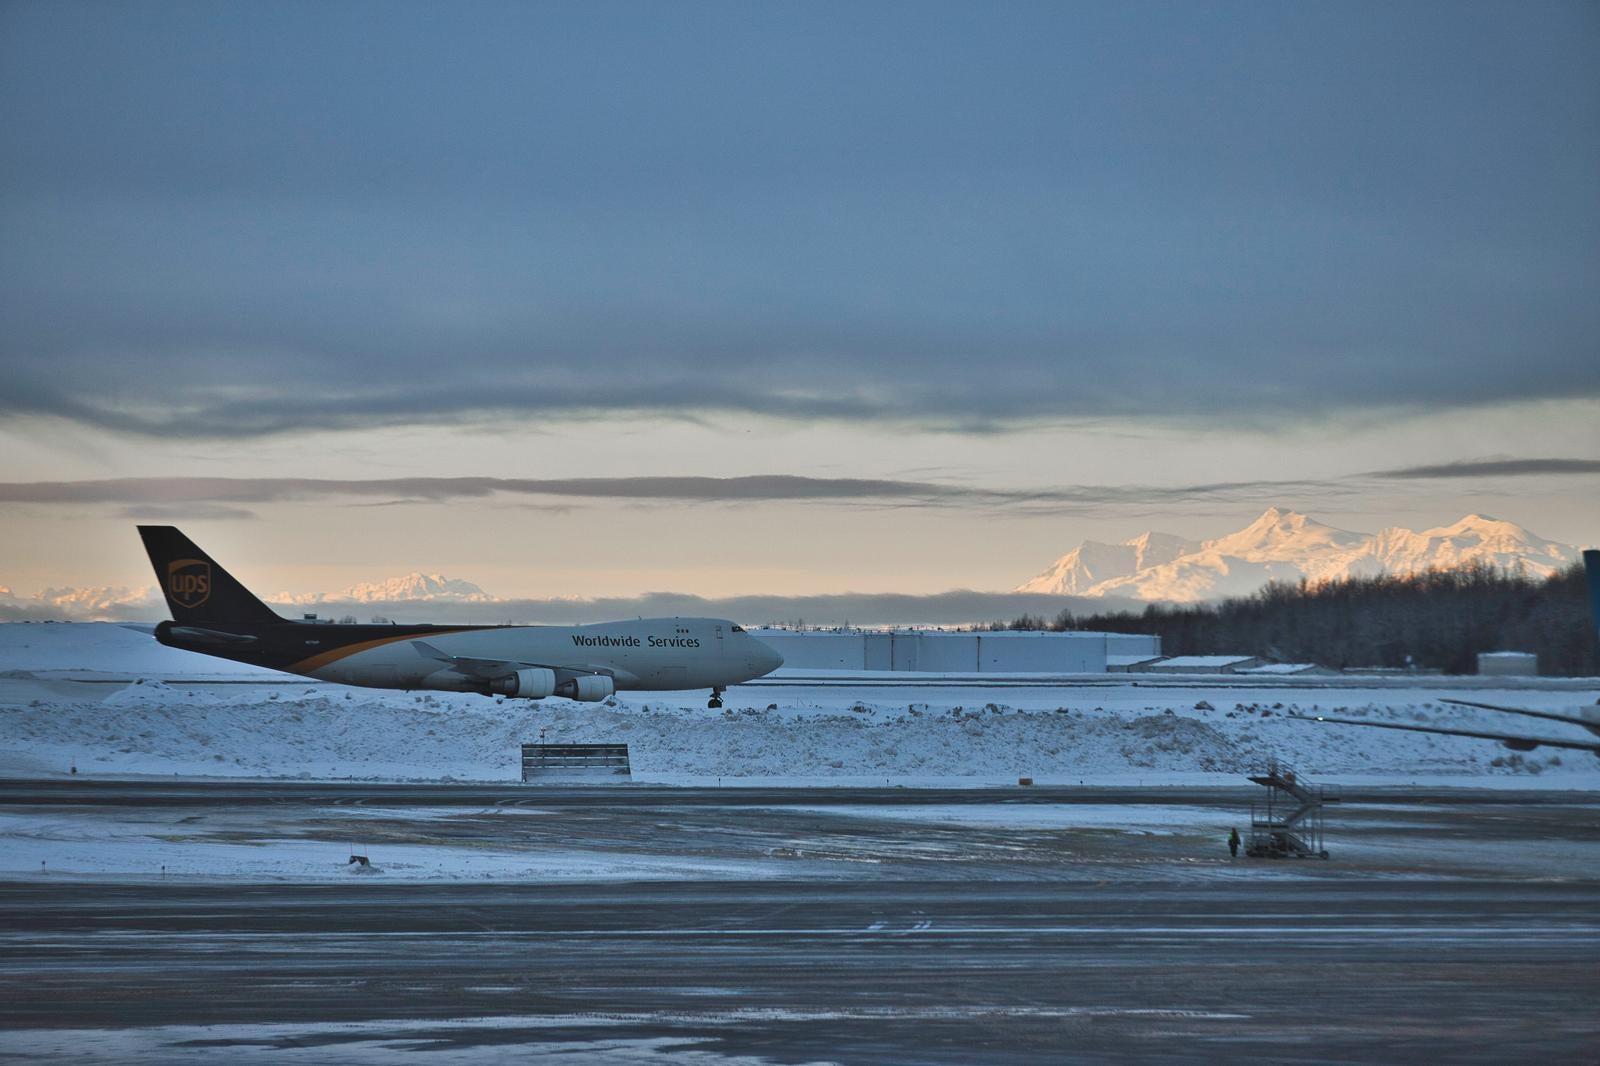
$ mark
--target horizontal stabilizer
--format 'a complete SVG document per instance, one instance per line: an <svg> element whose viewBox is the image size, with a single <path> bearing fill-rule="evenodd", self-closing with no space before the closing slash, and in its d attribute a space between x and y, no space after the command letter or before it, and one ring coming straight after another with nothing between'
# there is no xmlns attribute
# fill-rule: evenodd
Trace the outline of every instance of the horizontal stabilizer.
<svg viewBox="0 0 1600 1066"><path fill-rule="evenodd" d="M188 626L173 626L168 631L170 637L188 642L223 645L239 645L257 643L258 637L251 635L246 635Z"/></svg>

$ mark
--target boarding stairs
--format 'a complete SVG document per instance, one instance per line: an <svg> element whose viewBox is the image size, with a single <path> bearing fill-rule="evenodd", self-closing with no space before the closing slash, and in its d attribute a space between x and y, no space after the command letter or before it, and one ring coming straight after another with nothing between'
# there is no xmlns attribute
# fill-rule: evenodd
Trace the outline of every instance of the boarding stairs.
<svg viewBox="0 0 1600 1066"><path fill-rule="evenodd" d="M1286 764L1274 761L1261 773L1250 776L1250 780L1266 789L1265 797L1252 805L1250 835L1245 848L1246 856L1261 858L1329 858L1324 843L1323 805L1338 802L1338 797L1328 795L1325 789L1313 785Z"/></svg>

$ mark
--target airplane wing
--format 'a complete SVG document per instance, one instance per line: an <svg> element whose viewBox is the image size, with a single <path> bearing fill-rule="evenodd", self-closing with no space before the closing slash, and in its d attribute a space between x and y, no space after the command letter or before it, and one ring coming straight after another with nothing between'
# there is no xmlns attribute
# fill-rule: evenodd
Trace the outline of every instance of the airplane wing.
<svg viewBox="0 0 1600 1066"><path fill-rule="evenodd" d="M1497 741L1514 750L1529 751L1541 746L1555 747L1587 751L1600 757L1600 742L1582 741L1527 737L1487 731L1369 721L1323 716L1285 715L1292 719L1446 735L1462 736Z"/></svg>
<svg viewBox="0 0 1600 1066"><path fill-rule="evenodd" d="M558 681L566 681L574 677L599 674L611 674L610 670L570 667L552 667L547 664L519 661L453 656L422 640L413 640L409 643L423 657L438 661L466 676L484 680L496 680L530 667L552 669L556 674Z"/></svg>
<svg viewBox="0 0 1600 1066"><path fill-rule="evenodd" d="M1577 716L1545 711L1505 706L1458 699L1443 698L1438 702L1459 706L1489 710L1579 725L1600 735L1600 721Z"/></svg>
<svg viewBox="0 0 1600 1066"><path fill-rule="evenodd" d="M476 658L450 655L423 640L412 640L411 645L423 657L441 662L467 676L485 679L495 679L514 673L518 670L540 665L516 661Z"/></svg>

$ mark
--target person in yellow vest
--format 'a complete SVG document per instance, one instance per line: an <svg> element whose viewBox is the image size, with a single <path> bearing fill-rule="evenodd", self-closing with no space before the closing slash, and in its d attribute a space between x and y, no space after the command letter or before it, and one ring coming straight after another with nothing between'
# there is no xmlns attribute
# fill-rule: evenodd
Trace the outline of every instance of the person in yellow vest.
<svg viewBox="0 0 1600 1066"><path fill-rule="evenodd" d="M1236 858L1238 853L1241 842L1241 838L1236 827L1231 829L1228 839L1228 846L1232 857Z"/></svg>

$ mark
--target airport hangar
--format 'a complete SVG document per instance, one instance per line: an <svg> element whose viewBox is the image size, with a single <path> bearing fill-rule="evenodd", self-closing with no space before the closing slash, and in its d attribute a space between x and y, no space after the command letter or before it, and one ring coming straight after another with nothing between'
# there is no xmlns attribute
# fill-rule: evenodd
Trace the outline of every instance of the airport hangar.
<svg viewBox="0 0 1600 1066"><path fill-rule="evenodd" d="M773 627L750 632L784 657L785 670L880 671L932 673L1049 673L1053 674L1114 672L1161 658L1160 637L1155 635L1071 631L1065 632L1025 631L964 632L910 629L882 630L852 629L798 630Z"/></svg>

